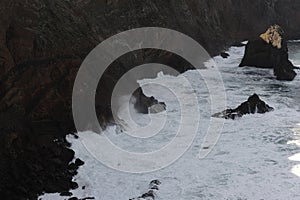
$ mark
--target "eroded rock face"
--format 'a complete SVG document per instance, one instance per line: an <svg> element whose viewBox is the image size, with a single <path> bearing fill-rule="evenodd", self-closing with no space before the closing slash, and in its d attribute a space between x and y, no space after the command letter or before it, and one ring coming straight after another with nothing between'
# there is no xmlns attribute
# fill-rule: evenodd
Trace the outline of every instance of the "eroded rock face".
<svg viewBox="0 0 300 200"><path fill-rule="evenodd" d="M300 19L299 12L300 6L298 0L283 0L259 1L246 0L242 2L222 0L200 1L193 0L189 1L143 1L139 0L132 3L124 1L84 0L80 1L40 0L29 0L25 2L20 0L1 0L0 5L0 18L0 53L0 112L5 113L14 105L18 105L18 111L21 116L24 112L27 120L33 123L36 131L43 131L44 127L52 127L53 123L57 125L57 132L75 132L72 120L71 105L72 86L79 67L86 55L97 45L106 38L122 31L137 27L152 26L166 27L180 31L190 36L196 40L212 54L217 54L227 45L253 37L264 31L265 27L274 22L281 23L290 38L300 37ZM173 67L182 73L189 68L186 64L169 54L156 51L150 51L142 53L135 53L120 60L119 64L113 64L103 78L102 89L97 97L96 105L101 123L112 119L109 111L111 91L115 83L122 74L138 64L156 61ZM276 74L281 74L279 69Z"/></svg>
<svg viewBox="0 0 300 200"><path fill-rule="evenodd" d="M264 33L260 35L260 38L264 40L266 43L271 44L271 45L280 49L282 48L282 44L283 36L284 32L283 31L279 25L273 25Z"/></svg>
<svg viewBox="0 0 300 200"><path fill-rule="evenodd" d="M242 115L251 114L260 113L260 114L272 111L275 109L271 107L261 100L257 94L253 94L253 95L249 97L247 101L241 104L241 105L234 109L228 109L223 111L219 113L214 114L213 117L229 119L234 119L244 116Z"/></svg>
<svg viewBox="0 0 300 200"><path fill-rule="evenodd" d="M138 88L133 95L134 95L135 101L134 107L138 112L146 114L151 113L157 113L162 112L166 110L166 105L164 102L160 102L153 97L154 96L148 97L143 94L143 93L141 88Z"/></svg>
<svg viewBox="0 0 300 200"><path fill-rule="evenodd" d="M288 51L287 42L285 37L284 32L278 25L274 25L269 28L265 33L261 34L259 38L252 40L250 40L246 46L245 54L239 67L248 66L252 66L262 68L274 68L274 74L278 80L285 80L289 81L293 80L296 75L293 64L289 61L288 56Z"/></svg>

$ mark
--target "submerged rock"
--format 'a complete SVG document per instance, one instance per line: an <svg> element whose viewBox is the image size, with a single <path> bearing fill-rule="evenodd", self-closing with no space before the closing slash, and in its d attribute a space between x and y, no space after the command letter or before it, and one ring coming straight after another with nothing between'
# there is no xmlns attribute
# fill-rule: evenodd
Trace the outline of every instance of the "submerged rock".
<svg viewBox="0 0 300 200"><path fill-rule="evenodd" d="M155 200L157 195L156 196L156 191L160 190L159 189L159 185L162 183L158 180L152 180L149 185L148 190L147 192L138 197L129 199L130 200Z"/></svg>
<svg viewBox="0 0 300 200"><path fill-rule="evenodd" d="M292 81L297 74L292 70L296 67L289 61L288 57L288 53L287 42L285 38L284 32L279 25L274 25L269 28L266 32L260 35L260 37L249 41L247 45L246 44L245 54L240 65L240 67L246 66L250 66L262 68L274 68L274 74L278 80L283 80Z"/></svg>
<svg viewBox="0 0 300 200"><path fill-rule="evenodd" d="M235 119L242 116L247 114L264 113L269 112L274 110L275 109L271 107L261 100L257 94L253 94L253 95L249 97L247 101L241 104L241 105L234 109L227 109L219 113L214 114L213 117L229 119Z"/></svg>

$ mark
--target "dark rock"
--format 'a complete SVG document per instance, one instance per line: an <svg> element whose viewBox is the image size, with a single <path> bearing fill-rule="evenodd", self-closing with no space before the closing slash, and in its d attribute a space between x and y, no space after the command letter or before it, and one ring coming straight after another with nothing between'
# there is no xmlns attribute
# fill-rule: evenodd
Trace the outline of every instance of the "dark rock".
<svg viewBox="0 0 300 200"><path fill-rule="evenodd" d="M73 160L74 152L68 148L69 144L60 136L43 135L44 134L37 135L27 123L20 123L16 121L17 119L2 118L0 113L0 157L0 175L3 184L0 184L1 198L8 199L37 199L38 196L44 192L63 192L76 187L72 182L73 176L77 173L75 168L72 172L69 169L69 163ZM17 126L4 126L3 122L7 120L9 120L13 123L17 124Z"/></svg>
<svg viewBox="0 0 300 200"><path fill-rule="evenodd" d="M80 166L84 165L84 161L83 161L78 158L75 160L75 165Z"/></svg>
<svg viewBox="0 0 300 200"><path fill-rule="evenodd" d="M152 180L149 185L148 190L147 192L136 198L132 198L128 200L132 200L145 199L150 199L155 200L156 198L156 193L159 189L159 185L162 183L158 180Z"/></svg>
<svg viewBox="0 0 300 200"><path fill-rule="evenodd" d="M73 190L78 188L79 187L77 183L72 181L70 185L70 188L73 189Z"/></svg>
<svg viewBox="0 0 300 200"><path fill-rule="evenodd" d="M241 104L241 105L234 109L228 109L223 111L219 113L214 114L213 117L223 118L228 119L234 119L244 116L242 115L251 114L260 113L260 114L268 112L275 110L274 109L261 100L257 94L253 94L253 95L249 97L247 101Z"/></svg>
<svg viewBox="0 0 300 200"><path fill-rule="evenodd" d="M68 163L74 158L75 152L73 150L66 148L64 149L62 149L62 155L64 155L64 158L61 160L63 161L67 164Z"/></svg>
<svg viewBox="0 0 300 200"><path fill-rule="evenodd" d="M154 190L149 190L148 192L143 194L143 195L140 196L140 198L144 198L144 199L149 197L153 199L154 200L155 199L155 195L153 191Z"/></svg>
<svg viewBox="0 0 300 200"><path fill-rule="evenodd" d="M60 196L72 196L72 193L68 191L64 191L66 192L62 192L61 191Z"/></svg>
<svg viewBox="0 0 300 200"><path fill-rule="evenodd" d="M300 68L300 67L294 66L294 70L295 69L299 70Z"/></svg>
<svg viewBox="0 0 300 200"><path fill-rule="evenodd" d="M283 30L279 26L275 25L269 28L266 33L262 34L258 39L250 40L246 46L245 54L240 65L240 67L246 66L250 66L262 68L274 68L274 74L278 80L285 80L289 81L293 80L296 74L293 69L295 68L292 63L288 59L288 51L286 39Z"/></svg>
<svg viewBox="0 0 300 200"><path fill-rule="evenodd" d="M68 167L68 169L72 171L76 171L78 169L78 165L77 165L74 163L70 163Z"/></svg>
<svg viewBox="0 0 300 200"><path fill-rule="evenodd" d="M156 185L160 185L162 183L160 181L156 179L157 180L152 180L150 183L150 185L154 185L152 184Z"/></svg>
<svg viewBox="0 0 300 200"><path fill-rule="evenodd" d="M115 34L128 29L147 26L171 28L182 32L190 36L201 44L211 55L216 55L229 44L251 38L262 32L271 21L280 23L286 31L289 38L300 38L299 18L298 13L300 6L296 0L260 1L246 0L242 3L238 1L184 1L135 1L134 6L123 1L92 1L88 0L76 1L66 1L54 0L50 2L45 0L38 1L30 0L25 3L20 0L16 0L12 3L8 0L2 0L0 4L0 15L1 19L0 28L0 78L1 82L0 95L0 112L6 113L12 105L18 105L20 109L18 115L23 112L28 120L35 126L34 132L38 133L46 131L52 134L64 134L74 132L75 128L72 120L71 103L72 88L78 70L83 60L90 51L103 40ZM120 76L138 64L147 63L157 61L164 64L168 64L181 73L188 69L187 65L182 65L183 61L168 53L155 50L145 50L138 52L134 52L119 61L119 65L115 63L110 66L111 70L104 74L96 105L100 123L105 125L113 120L110 109L110 99L113 87ZM142 112L148 112L144 105L140 105Z"/></svg>
<svg viewBox="0 0 300 200"><path fill-rule="evenodd" d="M274 74L277 78L277 80L290 81L292 81L295 77L298 74L294 71L295 67L291 62L292 61L286 60L281 60L278 65L275 65L274 70Z"/></svg>
<svg viewBox="0 0 300 200"><path fill-rule="evenodd" d="M154 185L149 189L154 190L159 190L159 187L156 185Z"/></svg>
<svg viewBox="0 0 300 200"><path fill-rule="evenodd" d="M220 54L222 58L228 58L230 55L229 54L225 52L221 52Z"/></svg>
<svg viewBox="0 0 300 200"><path fill-rule="evenodd" d="M239 47L243 47L247 45L242 42L236 42L234 43L230 46Z"/></svg>
<svg viewBox="0 0 300 200"><path fill-rule="evenodd" d="M67 200L80 200L76 197L72 197Z"/></svg>
<svg viewBox="0 0 300 200"><path fill-rule="evenodd" d="M153 97L154 96L148 97L143 94L143 93L141 88L139 88L134 92L133 96L134 96L136 101L134 105L135 108L138 112L146 114L151 113L157 113L166 110L166 106L164 102L160 102Z"/></svg>

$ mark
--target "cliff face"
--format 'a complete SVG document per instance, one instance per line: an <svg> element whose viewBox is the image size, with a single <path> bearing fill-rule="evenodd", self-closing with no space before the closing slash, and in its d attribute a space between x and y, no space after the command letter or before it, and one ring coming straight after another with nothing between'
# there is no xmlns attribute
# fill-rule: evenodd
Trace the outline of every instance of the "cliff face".
<svg viewBox="0 0 300 200"><path fill-rule="evenodd" d="M276 23L280 24L286 32L289 38L300 38L300 12L300 2L296 0L246 0L242 1L234 0L189 0L148 1L138 0L133 1L103 0L79 0L75 1L61 0L29 0L25 1L17 0L11 1L5 0L0 3L1 14L0 50L1 54L0 61L0 78L1 82L0 99L0 112L4 113L11 109L21 114L30 121L55 121L58 127L64 128L66 121L71 121L71 92L76 73L82 61L91 49L106 38L112 35L131 28L147 26L157 26L171 28L182 32L192 37L205 47L213 55L223 48L235 42L255 37L271 24ZM105 80L109 88L115 82L114 77L117 77L132 66L133 60L137 56L133 56L118 63L119 67L112 67L110 71L113 76L107 75L111 80ZM138 56L138 63L143 63L151 57L162 55L152 52ZM104 103L109 94L104 92L99 99ZM167 63L172 63L170 57L162 59Z"/></svg>
<svg viewBox="0 0 300 200"><path fill-rule="evenodd" d="M133 28L148 26L156 26L169 28L185 33L196 40L212 54L216 54L227 46L239 41L254 37L263 32L271 24L280 24L290 39L300 38L300 0L153 0L149 1L139 0L1 0L0 5L0 138L0 156L9 149L15 149L15 154L5 153L7 160L12 158L16 160L27 151L23 148L25 144L35 147L39 140L29 140L30 136L37 138L52 135L63 138L67 134L74 129L71 108L72 89L76 74L84 58L95 46L108 37L120 32ZM100 121L105 121L111 116L108 107L110 100L110 94L114 84L122 74L137 64L156 61L170 65L182 72L186 70L184 62L175 56L164 52L150 50L142 52L135 52L126 58L122 58L111 66L102 80L104 86L97 96L97 108ZM11 167L9 162L0 166L0 170L4 173ZM7 174L6 181L19 182ZM15 139L19 145L13 146ZM13 164L19 168L19 164ZM36 193L42 192L37 189Z"/></svg>

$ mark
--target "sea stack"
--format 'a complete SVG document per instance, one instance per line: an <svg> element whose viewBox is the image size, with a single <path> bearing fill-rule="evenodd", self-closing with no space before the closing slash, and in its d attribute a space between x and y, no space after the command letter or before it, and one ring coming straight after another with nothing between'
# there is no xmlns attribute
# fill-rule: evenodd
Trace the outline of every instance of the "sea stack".
<svg viewBox="0 0 300 200"><path fill-rule="evenodd" d="M243 102L241 105L234 109L227 109L219 113L214 114L212 117L230 119L236 119L242 117L243 115L252 114L258 113L261 114L273 111L274 109L263 101L261 100L257 94L254 94L250 96L247 101Z"/></svg>
<svg viewBox="0 0 300 200"><path fill-rule="evenodd" d="M262 68L274 68L274 74L278 80L282 80L291 81L294 79L297 74L294 70L294 66L288 58L288 52L287 41L285 37L284 31L282 29L279 25L274 25L268 28L266 32L260 35L259 37L249 41L246 47L244 56L240 65L240 67L246 66L250 66Z"/></svg>

